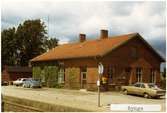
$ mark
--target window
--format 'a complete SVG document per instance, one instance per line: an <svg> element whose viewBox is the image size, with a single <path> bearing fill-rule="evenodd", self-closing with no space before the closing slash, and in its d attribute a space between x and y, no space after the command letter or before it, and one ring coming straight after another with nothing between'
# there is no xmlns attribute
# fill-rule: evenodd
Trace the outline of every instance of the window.
<svg viewBox="0 0 167 113"><path fill-rule="evenodd" d="M83 79L86 79L86 73L83 73Z"/></svg>
<svg viewBox="0 0 167 113"><path fill-rule="evenodd" d="M114 68L110 66L108 68L108 74L109 78L111 78L112 80L114 72Z"/></svg>
<svg viewBox="0 0 167 113"><path fill-rule="evenodd" d="M156 71L153 69L151 69L150 72L150 81L151 83L155 83L156 81Z"/></svg>
<svg viewBox="0 0 167 113"><path fill-rule="evenodd" d="M86 78L87 68L85 67L81 67L81 78L82 80L86 80Z"/></svg>
<svg viewBox="0 0 167 113"><path fill-rule="evenodd" d="M133 85L136 87L140 87L140 85L141 84L137 83Z"/></svg>
<svg viewBox="0 0 167 113"><path fill-rule="evenodd" d="M81 72L87 72L87 68L86 67L82 67L81 70Z"/></svg>
<svg viewBox="0 0 167 113"><path fill-rule="evenodd" d="M85 89L87 84L87 77L86 79L87 75L87 67L82 67L80 68L81 70L80 76L81 88Z"/></svg>
<svg viewBox="0 0 167 113"><path fill-rule="evenodd" d="M137 82L142 82L142 68L136 68L136 76Z"/></svg>
<svg viewBox="0 0 167 113"><path fill-rule="evenodd" d="M141 88L145 88L145 85L143 84L141 84Z"/></svg>
<svg viewBox="0 0 167 113"><path fill-rule="evenodd" d="M58 82L59 84L64 83L64 77L65 73L64 70L65 72L64 68L61 68L58 75Z"/></svg>
<svg viewBox="0 0 167 113"><path fill-rule="evenodd" d="M41 72L41 79L42 83L45 83L46 81L45 74L44 76L45 73L43 69Z"/></svg>

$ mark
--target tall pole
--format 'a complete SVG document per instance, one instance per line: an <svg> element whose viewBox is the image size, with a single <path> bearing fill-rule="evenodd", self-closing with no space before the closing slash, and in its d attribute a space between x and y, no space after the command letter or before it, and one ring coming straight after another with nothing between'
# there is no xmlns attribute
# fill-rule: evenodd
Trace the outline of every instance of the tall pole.
<svg viewBox="0 0 167 113"><path fill-rule="evenodd" d="M100 107L100 73L98 76L98 83L99 81L98 86L98 107Z"/></svg>
<svg viewBox="0 0 167 113"><path fill-rule="evenodd" d="M98 107L100 107L100 79L103 74L104 68L101 62L99 62L98 65L98 78L97 82L98 92Z"/></svg>
<svg viewBox="0 0 167 113"><path fill-rule="evenodd" d="M98 74L99 72L98 77L97 85L98 87L98 107L100 107L100 79L103 73L104 68L101 62L98 64Z"/></svg>

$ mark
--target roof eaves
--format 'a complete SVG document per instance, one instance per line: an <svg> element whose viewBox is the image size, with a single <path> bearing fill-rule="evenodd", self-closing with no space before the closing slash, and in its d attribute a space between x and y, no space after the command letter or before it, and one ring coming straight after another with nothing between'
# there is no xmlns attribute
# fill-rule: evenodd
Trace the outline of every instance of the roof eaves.
<svg viewBox="0 0 167 113"><path fill-rule="evenodd" d="M95 57L100 55L93 55L95 56L91 55L93 56L87 56L73 57L69 57L71 58L67 57L54 59L48 59L42 60L44 59L36 60L31 60L31 62L44 62L56 60L54 61L58 60L62 60L73 59L79 58L77 59L82 58L90 58Z"/></svg>

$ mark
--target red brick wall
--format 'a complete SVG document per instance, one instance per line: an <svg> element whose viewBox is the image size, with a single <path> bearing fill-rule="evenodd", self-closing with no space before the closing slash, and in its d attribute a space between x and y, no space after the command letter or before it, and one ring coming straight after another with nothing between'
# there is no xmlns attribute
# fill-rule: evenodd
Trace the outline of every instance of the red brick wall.
<svg viewBox="0 0 167 113"><path fill-rule="evenodd" d="M136 81L136 67L140 67L143 68L143 82L149 82L150 78L150 69L152 68L156 69L157 78L156 82L159 83L160 81L160 61L150 49L146 46L144 44L142 41L136 38L135 38L128 42L127 44L123 45L111 53L102 58L102 60L101 60L105 67L110 65L115 67L114 77L113 78L112 82L117 84L117 83L121 81L117 78L122 77L120 76L124 74L125 67L131 67L131 73L130 73L127 81L130 83L135 83ZM97 70L97 66L98 62L93 58L85 58L83 59L78 59L64 60L65 68L74 67L81 67L86 66L87 68L87 87L88 89L94 87L92 88L97 88L96 83L98 74ZM137 58L132 57L131 54L132 54L131 47L135 47L137 50ZM80 80L80 74L78 77L78 80ZM66 78L66 82L68 82L67 80ZM106 73L107 72L103 73L106 74Z"/></svg>
<svg viewBox="0 0 167 113"><path fill-rule="evenodd" d="M160 81L160 61L152 52L148 47L144 45L142 41L138 39L133 39L128 43L125 45L124 45L118 49L114 51L110 54L106 56L103 60L103 63L106 65L111 65L116 67L116 75L117 77L121 75L126 67L132 67L131 74L131 81L132 83L136 82L136 67L140 67L143 68L143 82L149 82L150 78L150 69L153 68L157 71L157 83L161 82ZM131 54L132 54L131 47L133 47L137 48L137 58L132 57Z"/></svg>
<svg viewBox="0 0 167 113"><path fill-rule="evenodd" d="M16 80L19 78L28 78L32 77L32 73L24 72L13 72L8 74L10 74L10 80L13 80L11 81Z"/></svg>
<svg viewBox="0 0 167 113"><path fill-rule="evenodd" d="M28 78L32 77L32 73L26 72L10 72L10 73L5 70L3 70L2 75L2 81L13 81L18 79L19 78Z"/></svg>
<svg viewBox="0 0 167 113"><path fill-rule="evenodd" d="M2 79L1 77L2 81L9 81L10 80L9 75L9 73L5 70L2 71L2 77L1 75Z"/></svg>
<svg viewBox="0 0 167 113"><path fill-rule="evenodd" d="M65 66L65 87L68 88L69 88L68 77L69 76L66 70L68 70L68 68L76 68L78 72L77 72L79 75L77 77L77 81L74 81L75 85L76 83L76 88L74 89L79 89L80 87L80 70L81 67L85 67L86 65L87 69L87 89L91 89L92 90L96 89L97 85L96 87L97 75L98 75L97 72L97 65L96 60L91 58L86 58L88 59L79 59L65 60L61 62L64 62Z"/></svg>

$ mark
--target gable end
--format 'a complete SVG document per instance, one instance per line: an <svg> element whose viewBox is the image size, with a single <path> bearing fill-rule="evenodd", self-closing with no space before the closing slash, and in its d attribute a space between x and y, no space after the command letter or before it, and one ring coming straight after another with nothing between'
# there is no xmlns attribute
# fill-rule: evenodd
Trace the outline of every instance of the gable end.
<svg viewBox="0 0 167 113"><path fill-rule="evenodd" d="M104 54L103 52L101 56L103 57L110 53L113 53L111 52L117 49L126 44L133 39L136 38L140 39L152 52L159 58L161 62L165 62L165 59L158 53L157 52L149 43L145 40L144 39L140 34L136 33L132 35L131 35L128 40L123 43L122 43L118 45L117 45L113 48L108 51L105 51Z"/></svg>

